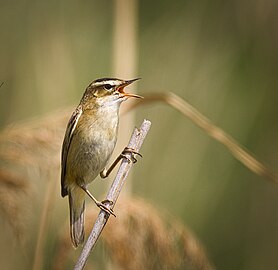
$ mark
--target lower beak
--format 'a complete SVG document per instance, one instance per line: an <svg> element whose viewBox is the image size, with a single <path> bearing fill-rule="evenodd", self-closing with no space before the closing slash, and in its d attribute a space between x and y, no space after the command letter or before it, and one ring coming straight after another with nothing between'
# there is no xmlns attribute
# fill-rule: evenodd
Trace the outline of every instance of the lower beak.
<svg viewBox="0 0 278 270"><path fill-rule="evenodd" d="M145 98L142 96L130 93L124 93L126 92L122 93L120 93L124 95L124 97L128 97L141 98Z"/></svg>
<svg viewBox="0 0 278 270"><path fill-rule="evenodd" d="M143 98L142 96L130 93L128 93L124 92L124 88L134 82L142 78L137 78L135 79L129 80L124 82L124 83L119 86L118 92L124 96L125 97Z"/></svg>

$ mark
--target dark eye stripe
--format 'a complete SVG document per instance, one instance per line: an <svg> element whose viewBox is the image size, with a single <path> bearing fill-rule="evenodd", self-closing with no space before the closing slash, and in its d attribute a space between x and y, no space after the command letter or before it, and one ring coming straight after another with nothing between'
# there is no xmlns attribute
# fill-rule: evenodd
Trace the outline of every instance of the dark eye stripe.
<svg viewBox="0 0 278 270"><path fill-rule="evenodd" d="M104 87L105 89L110 90L113 86L110 84L105 84Z"/></svg>

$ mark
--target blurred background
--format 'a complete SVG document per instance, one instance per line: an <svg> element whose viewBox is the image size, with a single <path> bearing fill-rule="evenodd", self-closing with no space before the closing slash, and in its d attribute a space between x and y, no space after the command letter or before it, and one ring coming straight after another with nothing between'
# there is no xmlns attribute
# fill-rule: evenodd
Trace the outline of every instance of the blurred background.
<svg viewBox="0 0 278 270"><path fill-rule="evenodd" d="M174 92L189 102L273 169L278 172L278 122L278 67L278 2L274 0L233 1L203 0L188 1L184 0L120 1L131 9L126 12L135 16L130 19L134 34L119 30L116 21L116 1L107 0L75 1L37 1L1 0L0 5L1 38L0 49L0 82L4 82L0 89L0 125L2 132L0 138L0 197L2 212L0 219L0 259L4 269L32 269L39 237L43 237L43 256L35 269L51 269L60 231L68 226L68 211L67 200L60 197L59 182L59 158L62 139L70 113L78 103L86 86L94 79L113 76L129 79L134 75L143 78L137 85L137 92L144 95L154 92ZM223 146L213 140L193 123L167 105L154 104L138 107L132 120L122 117L121 132L128 138L134 124L140 125L144 118L150 119L153 125L141 152L144 158L133 167L132 183L129 187L130 194L142 198L162 213L169 214L187 226L204 246L207 254L216 269L241 270L278 269L278 186L252 173L235 159ZM131 73L123 72L117 66L117 62L126 61L124 53L117 58L117 50L126 50L133 45ZM96 180L91 186L97 197L101 198L111 182L111 177L109 181ZM101 243L93 260L102 260L107 254L102 254ZM46 200L51 201L51 207L45 208ZM120 34L120 45L115 45Z"/></svg>

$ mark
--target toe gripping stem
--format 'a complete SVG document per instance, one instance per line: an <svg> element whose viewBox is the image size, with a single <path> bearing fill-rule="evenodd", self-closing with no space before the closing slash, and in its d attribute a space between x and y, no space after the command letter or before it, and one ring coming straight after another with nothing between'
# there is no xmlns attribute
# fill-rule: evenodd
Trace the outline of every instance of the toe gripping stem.
<svg viewBox="0 0 278 270"><path fill-rule="evenodd" d="M142 155L138 152L133 149L134 148L125 147L121 154L120 155L121 158L125 158L129 163L131 162L135 163L137 162L137 158L136 160L135 155L137 155L141 157L142 159ZM126 154L131 154L131 156L130 156Z"/></svg>

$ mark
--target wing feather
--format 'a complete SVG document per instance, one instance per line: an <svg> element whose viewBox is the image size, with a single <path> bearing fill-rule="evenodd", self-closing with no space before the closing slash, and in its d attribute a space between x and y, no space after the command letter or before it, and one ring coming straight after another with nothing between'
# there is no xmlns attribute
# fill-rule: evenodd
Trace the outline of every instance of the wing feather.
<svg viewBox="0 0 278 270"><path fill-rule="evenodd" d="M70 146L74 132L75 129L79 119L82 113L82 108L80 104L73 113L68 123L63 143L62 150L61 170L61 194L63 198L64 196L68 195L68 192L65 184L66 166L67 162L67 158Z"/></svg>

